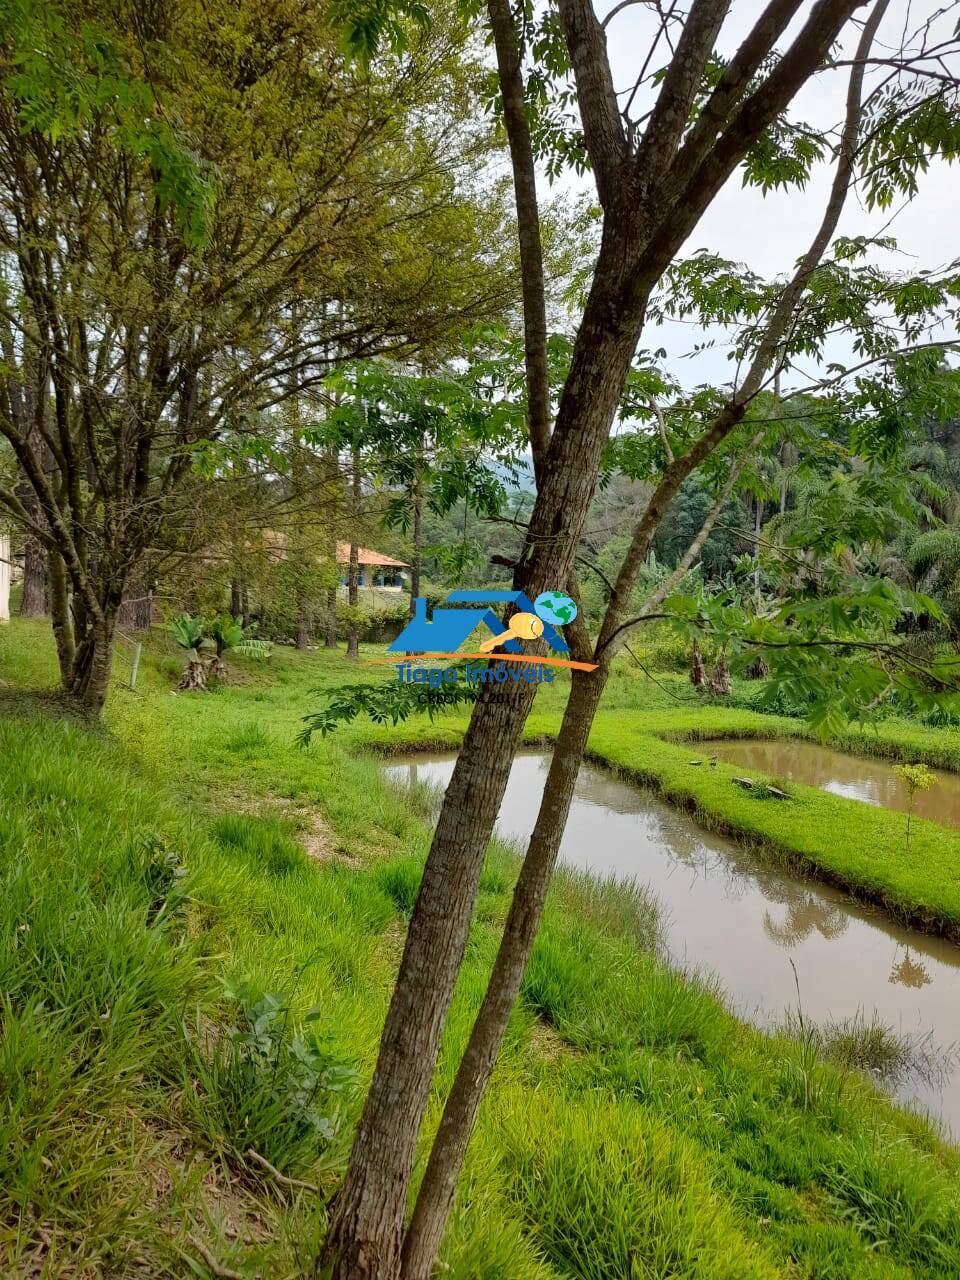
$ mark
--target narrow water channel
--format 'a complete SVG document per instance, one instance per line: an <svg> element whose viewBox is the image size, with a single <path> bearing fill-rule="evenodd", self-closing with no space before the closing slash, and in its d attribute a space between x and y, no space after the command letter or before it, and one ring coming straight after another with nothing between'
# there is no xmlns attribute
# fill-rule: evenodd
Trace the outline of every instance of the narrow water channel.
<svg viewBox="0 0 960 1280"><path fill-rule="evenodd" d="M792 738L788 739L711 739L693 745L691 757L716 758L744 769L812 786L876 806L906 811L910 804L907 788L888 762L851 756L814 742ZM935 777L935 784L927 792L917 792L914 798L914 814L947 826L960 827L960 775L940 770L931 770Z"/></svg>
<svg viewBox="0 0 960 1280"><path fill-rule="evenodd" d="M595 766L582 766L560 855L565 864L603 876L628 877L648 886L662 906L663 931L672 963L716 977L734 1011L762 1026L771 1026L797 1010L797 993L791 960L796 968L804 1017L819 1022L874 1017L895 1031L949 1050L960 1037L960 948L900 926L854 903L840 892L768 866L731 841L706 832L690 816L677 811L651 793L617 780ZM517 757L497 822L503 837L524 841L534 825L549 756L533 752ZM947 1054L933 1073L910 1073L896 1085L896 1095L943 1120L960 1138L960 1074L953 1054ZM455 756L405 757L386 770L397 783L447 785Z"/></svg>

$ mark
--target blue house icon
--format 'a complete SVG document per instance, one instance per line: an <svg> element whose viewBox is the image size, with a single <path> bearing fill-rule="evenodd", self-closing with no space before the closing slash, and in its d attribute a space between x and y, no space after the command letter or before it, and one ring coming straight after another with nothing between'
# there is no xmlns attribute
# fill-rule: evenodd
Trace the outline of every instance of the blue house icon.
<svg viewBox="0 0 960 1280"><path fill-rule="evenodd" d="M414 603L415 615L388 648L388 652L413 653L454 653L481 622L496 636L506 630L503 622L489 607L479 610L475 608L439 608L434 610L432 619L427 618L427 601L418 597ZM459 591L451 594L447 603L491 604L496 603L515 604L521 611L533 612L533 606L525 593L514 591ZM544 621L544 637L555 651L568 652L568 646L554 627ZM522 648L516 639L509 639L501 646L508 652L521 654Z"/></svg>

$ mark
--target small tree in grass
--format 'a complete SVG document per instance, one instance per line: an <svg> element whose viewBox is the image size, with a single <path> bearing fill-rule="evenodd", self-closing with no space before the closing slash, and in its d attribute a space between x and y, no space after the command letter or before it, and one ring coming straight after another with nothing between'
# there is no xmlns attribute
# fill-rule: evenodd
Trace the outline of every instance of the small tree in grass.
<svg viewBox="0 0 960 1280"><path fill-rule="evenodd" d="M907 788L908 796L907 822L906 829L906 849L909 850L910 833L916 792L925 792L936 784L936 776L922 763L910 764L894 765L894 771Z"/></svg>
<svg viewBox="0 0 960 1280"><path fill-rule="evenodd" d="M241 619L217 616L209 625L209 638L213 643L215 651L209 667L209 674L221 679L226 678L227 670L223 655L227 650L236 648L244 642L245 636Z"/></svg>
<svg viewBox="0 0 960 1280"><path fill-rule="evenodd" d="M182 691L205 691L207 687L205 670L199 649L204 641L203 623L185 612L171 623L171 631L177 644L187 652L187 663L177 687Z"/></svg>

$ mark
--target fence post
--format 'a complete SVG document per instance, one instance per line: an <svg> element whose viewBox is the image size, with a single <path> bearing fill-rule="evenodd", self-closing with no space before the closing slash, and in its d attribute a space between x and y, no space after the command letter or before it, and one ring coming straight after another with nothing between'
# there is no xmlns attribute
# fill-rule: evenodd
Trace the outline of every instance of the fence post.
<svg viewBox="0 0 960 1280"><path fill-rule="evenodd" d="M135 647L130 678L130 689L135 690L142 649L142 643L138 642Z"/></svg>

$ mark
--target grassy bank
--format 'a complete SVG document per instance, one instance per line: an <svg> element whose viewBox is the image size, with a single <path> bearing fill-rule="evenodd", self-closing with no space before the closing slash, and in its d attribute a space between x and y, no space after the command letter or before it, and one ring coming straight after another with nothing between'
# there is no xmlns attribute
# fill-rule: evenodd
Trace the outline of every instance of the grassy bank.
<svg viewBox="0 0 960 1280"><path fill-rule="evenodd" d="M628 776L653 786L673 803L692 812L708 827L735 837L845 889L861 899L881 905L892 914L922 929L960 940L960 832L914 817L909 847L905 843L905 819L902 813L871 806L812 787L790 782L787 799L778 799L761 790L746 791L732 781L743 769L721 763L708 769L690 763L697 756L690 746L663 739L661 732L699 736L761 736L773 726L745 724L740 713L692 714L688 717L600 715L589 743L592 755ZM542 727L534 722L531 733Z"/></svg>
<svg viewBox="0 0 960 1280"><path fill-rule="evenodd" d="M0 1087L6 1100L0 1149L0 1273L116 1276L304 1275L310 1269L369 1071L430 833L423 816L385 783L376 761L353 752L366 730L298 751L293 735L315 687L357 678L345 661L278 652L267 666L235 660L235 684L207 696L172 696L175 660L161 651L146 655L138 692L117 689L102 733L59 719L20 689L52 679L52 653L41 626L0 630L0 920L3 993ZM655 909L641 897L566 875L557 881L498 1071L484 1106L444 1248L445 1274L461 1280L556 1280L669 1275L687 1280L892 1280L960 1274L960 1159L919 1119L892 1106L857 1075L820 1062L813 1042L761 1034L732 1018L710 990L671 971L657 958ZM445 1042L431 1124L483 990L516 870L511 852L493 846L484 873L473 934ZM297 1074L306 1059L314 1073L316 1108L304 1110ZM283 1174L313 1184L318 1193L284 1184L249 1152L251 1148ZM287 993L288 1016L257 1000L265 992ZM289 1056L292 1036L304 1036L299 1058ZM266 1049L247 1034L258 1018ZM541 728L555 722L555 707L544 707Z"/></svg>

